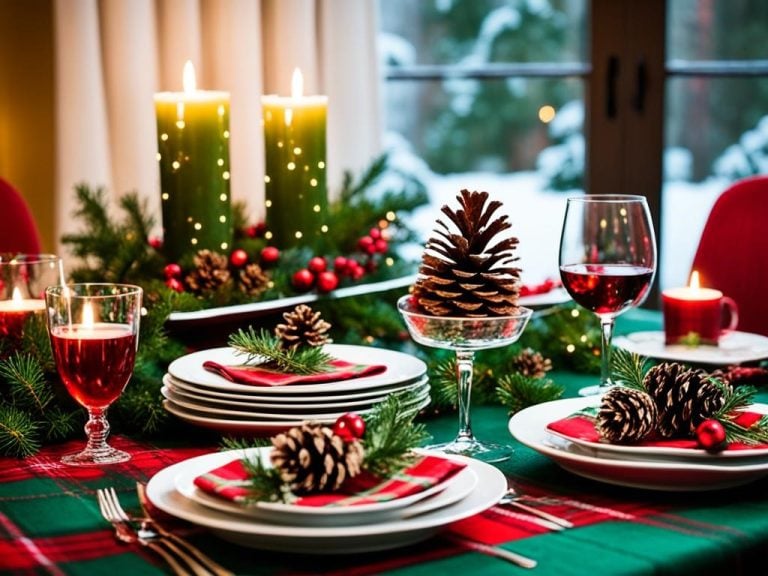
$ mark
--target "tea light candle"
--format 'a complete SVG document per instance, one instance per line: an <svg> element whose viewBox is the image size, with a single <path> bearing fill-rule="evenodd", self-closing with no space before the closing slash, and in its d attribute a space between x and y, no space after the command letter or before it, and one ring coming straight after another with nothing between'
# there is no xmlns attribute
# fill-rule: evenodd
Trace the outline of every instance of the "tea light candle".
<svg viewBox="0 0 768 576"><path fill-rule="evenodd" d="M692 271L689 287L667 289L662 292L662 299L666 344L674 344L690 340L694 343L711 344L716 344L719 339L722 322L721 317L722 313L721 306L723 295L721 291L713 289L700 287L699 275L697 271Z"/></svg>
<svg viewBox="0 0 768 576"><path fill-rule="evenodd" d="M188 61L183 69L184 92L161 92L154 95L156 110L161 188L163 233L163 249L166 257L173 261L203 248L225 253L231 249L233 235L230 190L229 145L229 93L220 91L197 91L193 64Z"/></svg>
<svg viewBox="0 0 768 576"><path fill-rule="evenodd" d="M266 173L265 178L267 239L279 248L300 245L312 245L317 238L327 232L326 149L326 130L327 96L303 96L303 78L298 67L292 76L292 96L265 95L262 99L266 157Z"/></svg>
<svg viewBox="0 0 768 576"><path fill-rule="evenodd" d="M16 339L20 339L23 335L23 329L26 322L29 317L34 314L43 315L45 308L45 302L41 299L33 299L23 298L17 286L13 291L11 299L0 301L0 337L7 337Z"/></svg>

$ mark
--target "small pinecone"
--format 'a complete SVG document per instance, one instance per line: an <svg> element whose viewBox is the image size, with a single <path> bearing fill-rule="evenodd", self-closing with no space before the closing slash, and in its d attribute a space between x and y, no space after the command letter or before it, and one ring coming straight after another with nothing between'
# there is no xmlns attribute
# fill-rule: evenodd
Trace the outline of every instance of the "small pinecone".
<svg viewBox="0 0 768 576"><path fill-rule="evenodd" d="M709 380L709 375L704 371L686 368L678 363L662 363L650 369L644 379L644 386L655 402L659 413L658 424L658 431L661 436L669 438L676 437L688 437L693 435L698 424L710 417L723 406L724 398L721 389L714 383Z"/></svg>
<svg viewBox="0 0 768 576"><path fill-rule="evenodd" d="M231 276L228 267L228 260L226 256L217 253L209 250L200 250L193 258L195 269L186 276L185 283L190 291L198 294L216 290L221 286L230 281Z"/></svg>
<svg viewBox="0 0 768 576"><path fill-rule="evenodd" d="M279 323L275 328L275 335L279 338L284 349L295 349L304 345L316 347L330 342L328 334L331 325L321 318L321 312L314 312L309 306L301 304L297 306L293 311L284 313L283 317L286 323Z"/></svg>
<svg viewBox="0 0 768 576"><path fill-rule="evenodd" d="M525 376L535 378L542 378L546 376L546 373L552 369L552 364L550 359L546 358L540 353L528 348L526 348L515 357L512 362L512 366L515 371Z"/></svg>
<svg viewBox="0 0 768 576"><path fill-rule="evenodd" d="M656 427L657 415L657 408L652 397L644 391L618 386L612 388L603 396L597 418L597 428L601 437L612 443L627 443L639 441L649 434Z"/></svg>
<svg viewBox="0 0 768 576"><path fill-rule="evenodd" d="M336 490L349 478L356 476L361 470L364 454L362 445L357 439L347 443L340 437L334 434L331 428L317 424L304 423L272 438L273 448L270 455L272 464L280 473L281 479L297 494Z"/></svg>
<svg viewBox="0 0 768 576"><path fill-rule="evenodd" d="M463 189L457 198L462 209L454 210L445 205L441 209L459 233L452 232L450 227L439 219L431 239L427 242L413 293L420 307L430 314L440 316L479 317L508 315L517 313L520 269L510 264L519 258L513 255L519 239L512 237L499 238L499 234L511 227L506 215L491 219L501 205L500 201L492 201L486 205L489 194L485 192L471 192Z"/></svg>
<svg viewBox="0 0 768 576"><path fill-rule="evenodd" d="M269 278L258 264L252 263L245 266L239 273L239 289L246 294L253 296L257 296L263 292L268 288Z"/></svg>

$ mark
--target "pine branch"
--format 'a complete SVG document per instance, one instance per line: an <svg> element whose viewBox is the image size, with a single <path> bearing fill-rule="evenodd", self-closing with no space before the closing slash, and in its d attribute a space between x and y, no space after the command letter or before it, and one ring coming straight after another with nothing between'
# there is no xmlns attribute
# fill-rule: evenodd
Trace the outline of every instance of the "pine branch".
<svg viewBox="0 0 768 576"><path fill-rule="evenodd" d="M40 440L38 436L38 430L39 426L28 414L13 406L5 406L0 404L0 454L16 457L25 457L35 454L40 448Z"/></svg>
<svg viewBox="0 0 768 576"><path fill-rule="evenodd" d="M614 347L612 351L611 376L613 382L620 383L626 387L635 389L645 391L644 381L644 377L647 371L648 358L630 352L623 349Z"/></svg>
<svg viewBox="0 0 768 576"><path fill-rule="evenodd" d="M47 440L55 441L62 440L68 437L77 429L82 417L80 411L65 411L57 406L47 408L43 420L47 431L46 436Z"/></svg>
<svg viewBox="0 0 768 576"><path fill-rule="evenodd" d="M53 398L53 393L37 360L29 355L17 353L10 357L0 360L0 376L6 380L11 396L18 407L31 409L40 414L44 414L46 407Z"/></svg>
<svg viewBox="0 0 768 576"><path fill-rule="evenodd" d="M333 359L331 355L324 351L322 347L300 347L296 349L282 349L280 339L263 329L257 334L253 327L250 325L247 332L242 329L230 335L228 343L236 352L248 356L243 364L261 363L263 367L273 368L281 372L305 375L322 373L330 370L330 363Z"/></svg>
<svg viewBox="0 0 768 576"><path fill-rule="evenodd" d="M497 395L502 404L509 409L511 415L527 407L544 402L556 400L562 397L565 390L563 386L556 384L548 378L535 378L517 373L506 375L499 379L499 385L497 389Z"/></svg>

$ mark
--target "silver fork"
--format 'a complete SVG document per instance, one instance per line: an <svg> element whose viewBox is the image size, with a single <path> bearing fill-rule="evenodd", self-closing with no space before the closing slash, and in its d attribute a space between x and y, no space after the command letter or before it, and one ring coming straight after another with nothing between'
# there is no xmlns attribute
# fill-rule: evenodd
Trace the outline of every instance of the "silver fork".
<svg viewBox="0 0 768 576"><path fill-rule="evenodd" d="M113 488L97 489L97 496L102 516L114 526L116 537L121 541L131 544L138 543L149 548L163 558L177 575L182 576L210 576L210 572L197 561L172 542L153 531L142 528L135 529L132 525L129 518L121 506ZM179 558L190 568L191 572L180 563Z"/></svg>
<svg viewBox="0 0 768 576"><path fill-rule="evenodd" d="M513 487L509 487L508 490L498 503L498 505L507 505L515 507L529 514L536 516L554 524L559 527L565 529L574 527L573 523L565 519L525 504L519 501L525 497L517 493Z"/></svg>

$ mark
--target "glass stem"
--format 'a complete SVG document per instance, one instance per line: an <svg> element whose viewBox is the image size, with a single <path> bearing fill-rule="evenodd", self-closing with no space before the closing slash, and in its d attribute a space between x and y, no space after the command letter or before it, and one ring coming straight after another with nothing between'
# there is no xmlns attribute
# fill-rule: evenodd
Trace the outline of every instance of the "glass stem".
<svg viewBox="0 0 768 576"><path fill-rule="evenodd" d="M86 450L93 453L103 453L111 450L106 441L110 428L109 424L106 418L106 410L98 408L88 408L89 419L86 423L84 428L87 436L87 445Z"/></svg>
<svg viewBox="0 0 768 576"><path fill-rule="evenodd" d="M457 439L460 442L472 442L474 439L471 428L470 406L473 371L473 362L474 352L465 350L456 350L457 367L456 365L458 388L458 401L459 429Z"/></svg>
<svg viewBox="0 0 768 576"><path fill-rule="evenodd" d="M608 387L612 385L611 376L611 345L614 326L614 318L611 316L600 316L601 330L601 368L600 387Z"/></svg>

